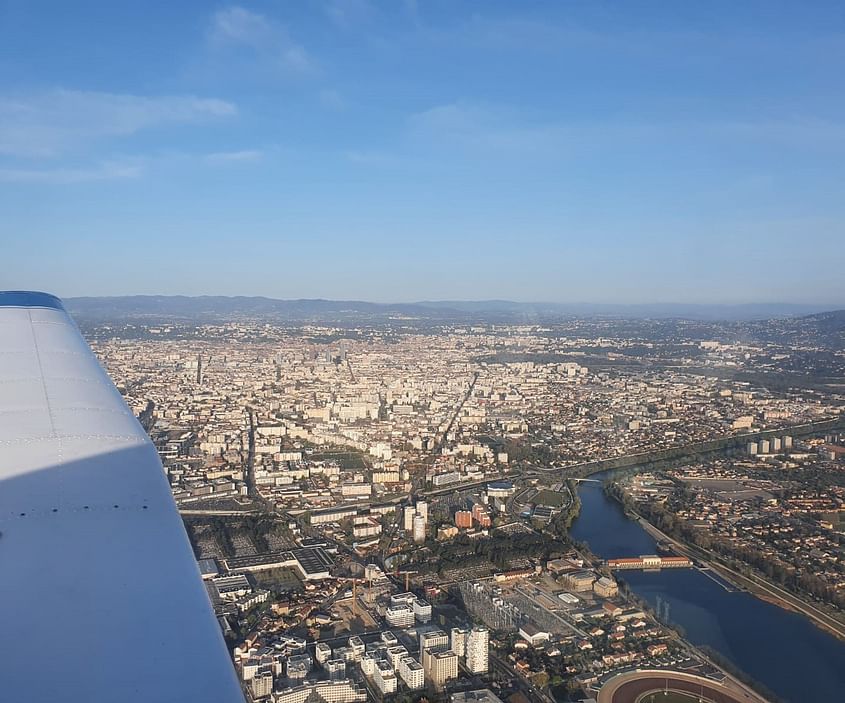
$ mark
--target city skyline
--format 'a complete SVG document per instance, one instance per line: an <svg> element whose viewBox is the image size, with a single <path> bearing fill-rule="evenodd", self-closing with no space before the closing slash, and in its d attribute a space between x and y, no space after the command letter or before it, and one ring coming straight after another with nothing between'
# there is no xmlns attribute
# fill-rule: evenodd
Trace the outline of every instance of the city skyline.
<svg viewBox="0 0 845 703"><path fill-rule="evenodd" d="M215 294L402 302L449 299L616 303L732 303L787 302L842 307L842 149L841 9L834 3L710 4L705 8L674 8L672 16L649 4L372 3L360 1L278 5L267 2L215 5L191 2L152 7L97 3L61 10L34 3L0 5L0 234L4 241L3 288L44 289L60 295Z"/></svg>

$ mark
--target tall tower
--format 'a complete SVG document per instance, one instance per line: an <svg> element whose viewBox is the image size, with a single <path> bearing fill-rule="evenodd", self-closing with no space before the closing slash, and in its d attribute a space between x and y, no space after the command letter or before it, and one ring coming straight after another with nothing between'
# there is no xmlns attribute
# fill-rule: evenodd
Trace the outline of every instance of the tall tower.
<svg viewBox="0 0 845 703"><path fill-rule="evenodd" d="M426 519L418 513L413 517L413 541L418 544L425 542L426 526Z"/></svg>
<svg viewBox="0 0 845 703"><path fill-rule="evenodd" d="M413 506L405 506L403 513L403 527L406 532L410 532L413 528L413 522L416 512Z"/></svg>
<svg viewBox="0 0 845 703"><path fill-rule="evenodd" d="M473 673L486 673L488 670L489 646L489 632L486 627L478 626L472 629L467 638L466 645L466 665L468 670Z"/></svg>
<svg viewBox="0 0 845 703"><path fill-rule="evenodd" d="M198 353L197 358L197 375L196 379L197 385L202 385L203 379L203 375L202 358L201 353Z"/></svg>
<svg viewBox="0 0 845 703"><path fill-rule="evenodd" d="M466 643L468 634L468 630L456 627L451 629L450 644L450 650L462 658L466 655Z"/></svg>

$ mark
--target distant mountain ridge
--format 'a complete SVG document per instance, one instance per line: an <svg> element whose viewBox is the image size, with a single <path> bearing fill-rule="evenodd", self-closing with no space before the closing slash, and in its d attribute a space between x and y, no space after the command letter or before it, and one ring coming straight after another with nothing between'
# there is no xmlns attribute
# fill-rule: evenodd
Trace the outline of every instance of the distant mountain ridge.
<svg viewBox="0 0 845 703"><path fill-rule="evenodd" d="M845 317L845 310L832 310L833 306L779 303L723 305L691 304L655 304L529 303L501 300L461 301L448 300L407 303L377 303L353 300L345 301L321 299L279 299L257 296L180 296L139 295L131 296L66 298L64 302L69 311L76 316L99 319L115 316L223 317L233 315L278 316L290 319L307 319L325 315L341 317L399 315L436 319L466 320L485 319L537 322L558 317L613 317L635 319L672 319L741 321L789 317L818 316L820 324L829 324L835 327L840 317Z"/></svg>

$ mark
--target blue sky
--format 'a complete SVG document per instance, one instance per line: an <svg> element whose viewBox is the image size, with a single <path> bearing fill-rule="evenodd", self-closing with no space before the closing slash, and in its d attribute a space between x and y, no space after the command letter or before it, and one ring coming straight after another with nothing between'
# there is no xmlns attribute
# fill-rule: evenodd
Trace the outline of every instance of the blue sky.
<svg viewBox="0 0 845 703"><path fill-rule="evenodd" d="M845 6L840 2L516 2L281 0L234 5L193 2L49 2L0 0L0 288L44 289L63 296L135 294L233 294L395 301L498 298L569 302L772 302L845 303Z"/></svg>

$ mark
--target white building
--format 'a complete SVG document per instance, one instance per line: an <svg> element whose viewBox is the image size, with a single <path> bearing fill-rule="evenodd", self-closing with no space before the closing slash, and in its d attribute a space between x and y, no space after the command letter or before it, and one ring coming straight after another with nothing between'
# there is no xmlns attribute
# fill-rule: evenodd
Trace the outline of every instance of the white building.
<svg viewBox="0 0 845 703"><path fill-rule="evenodd" d="M426 530L426 518L420 514L416 514L413 519L413 541L418 544L425 542Z"/></svg>
<svg viewBox="0 0 845 703"><path fill-rule="evenodd" d="M389 625L396 627L409 627L413 625L415 621L413 609L410 605L402 604L401 605L389 606L386 611L385 618Z"/></svg>
<svg viewBox="0 0 845 703"><path fill-rule="evenodd" d="M286 669L287 678L294 680L304 679L311 670L312 664L311 656L305 654L294 655L289 657L287 662Z"/></svg>
<svg viewBox="0 0 845 703"><path fill-rule="evenodd" d="M430 603L421 599L416 598L413 602L413 609L416 620L423 623L426 623L430 621L432 616L432 607Z"/></svg>
<svg viewBox="0 0 845 703"><path fill-rule="evenodd" d="M341 681L346 679L346 661L343 659L330 659L325 664L325 668L331 681Z"/></svg>
<svg viewBox="0 0 845 703"><path fill-rule="evenodd" d="M532 646L537 646L543 643L548 642L551 638L551 633L536 626L531 622L527 622L519 628L519 635Z"/></svg>
<svg viewBox="0 0 845 703"><path fill-rule="evenodd" d="M276 694L274 699L275 703L304 703L314 693L327 703L364 703L367 699L366 689L349 681L333 682L324 681L282 690Z"/></svg>
<svg viewBox="0 0 845 703"><path fill-rule="evenodd" d="M328 661L332 656L332 649L327 643L323 642L316 643L315 652L315 659L321 665Z"/></svg>
<svg viewBox="0 0 845 703"><path fill-rule="evenodd" d="M397 645L388 648L386 654L391 666L394 670L398 669L399 663L403 657L408 656L408 651L403 645Z"/></svg>
<svg viewBox="0 0 845 703"><path fill-rule="evenodd" d="M362 639L358 635L354 635L349 638L348 642L348 646L352 651L354 659L359 660L365 651L365 645Z"/></svg>
<svg viewBox="0 0 845 703"><path fill-rule="evenodd" d="M377 687L383 696L395 692L397 687L397 681L396 676L389 662L385 660L377 660L373 679Z"/></svg>
<svg viewBox="0 0 845 703"><path fill-rule="evenodd" d="M466 648L466 665L468 670L473 673L487 673L489 664L489 632L486 627L478 626L472 629L467 637Z"/></svg>
<svg viewBox="0 0 845 703"><path fill-rule="evenodd" d="M413 522L416 512L415 508L412 506L405 506L403 513L403 526L405 531L408 532L412 531L413 527Z"/></svg>
<svg viewBox="0 0 845 703"><path fill-rule="evenodd" d="M255 675L250 682L250 687L253 698L258 699L270 696L273 690L273 676L271 671L263 671Z"/></svg>
<svg viewBox="0 0 845 703"><path fill-rule="evenodd" d="M427 677L437 689L442 689L446 682L457 677L458 669L458 658L456 654L449 650L427 650L422 653L424 673Z"/></svg>
<svg viewBox="0 0 845 703"><path fill-rule="evenodd" d="M470 630L463 628L452 628L450 639L450 649L460 657L465 657L466 653L466 641Z"/></svg>
<svg viewBox="0 0 845 703"><path fill-rule="evenodd" d="M398 670L399 675L409 689L415 690L423 688L425 683L424 670L421 664L411 656L405 656L400 660Z"/></svg>
<svg viewBox="0 0 845 703"><path fill-rule="evenodd" d="M375 665L376 659L372 655L368 654L364 654L361 658L360 663L361 670L364 675L370 677L374 675L375 671Z"/></svg>
<svg viewBox="0 0 845 703"><path fill-rule="evenodd" d="M420 644L420 651L422 652L433 649L446 649L449 645L449 638L447 634L441 630L434 630L419 634Z"/></svg>

